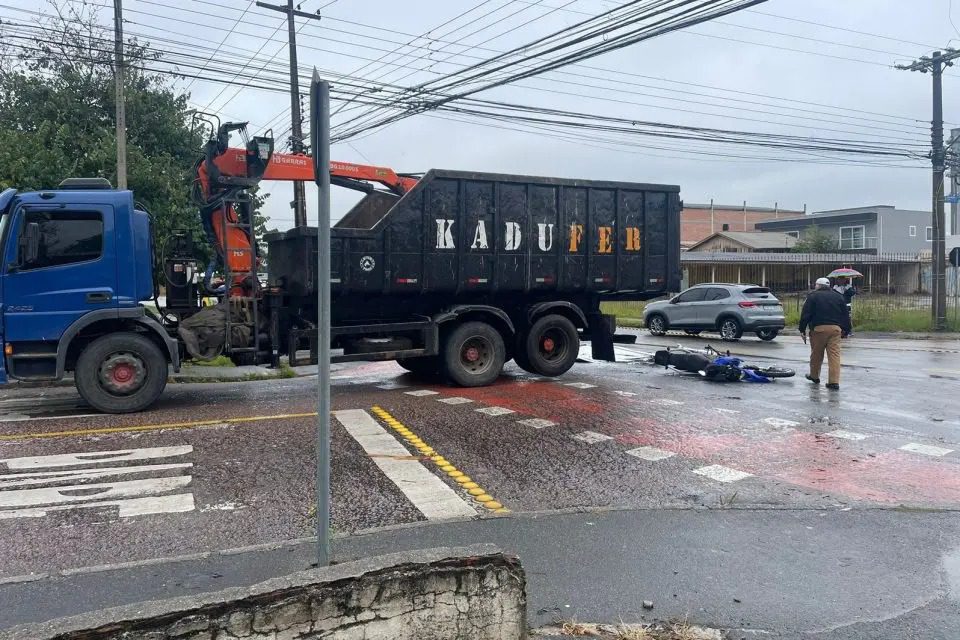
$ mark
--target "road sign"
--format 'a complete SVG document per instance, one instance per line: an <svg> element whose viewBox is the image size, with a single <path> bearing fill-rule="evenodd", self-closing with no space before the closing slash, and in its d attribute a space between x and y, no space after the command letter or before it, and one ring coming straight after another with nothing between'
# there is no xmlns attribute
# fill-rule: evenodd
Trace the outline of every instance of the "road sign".
<svg viewBox="0 0 960 640"><path fill-rule="evenodd" d="M960 194L951 194L945 196L944 199L945 203L954 204L960 203Z"/></svg>

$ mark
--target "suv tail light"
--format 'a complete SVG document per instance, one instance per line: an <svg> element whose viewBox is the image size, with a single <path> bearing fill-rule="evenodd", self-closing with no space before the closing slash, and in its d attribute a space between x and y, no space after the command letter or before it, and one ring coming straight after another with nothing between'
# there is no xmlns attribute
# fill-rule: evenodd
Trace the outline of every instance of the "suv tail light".
<svg viewBox="0 0 960 640"><path fill-rule="evenodd" d="M738 303L738 306L742 308L753 308L759 306L755 303L750 301L742 301Z"/></svg>

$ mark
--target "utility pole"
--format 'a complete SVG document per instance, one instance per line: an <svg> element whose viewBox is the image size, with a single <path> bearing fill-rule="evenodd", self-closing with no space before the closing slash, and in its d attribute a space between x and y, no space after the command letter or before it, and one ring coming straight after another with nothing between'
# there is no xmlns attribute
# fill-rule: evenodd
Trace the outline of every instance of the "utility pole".
<svg viewBox="0 0 960 640"><path fill-rule="evenodd" d="M951 155L947 164L950 169L949 174L951 187L950 194L950 214L949 223L946 233L949 235L956 235L960 234L960 228L958 228L958 202L960 202L960 160L960 128L955 128L950 130L950 137L948 147Z"/></svg>
<svg viewBox="0 0 960 640"><path fill-rule="evenodd" d="M121 190L127 189L126 151L126 131L124 85L123 37L122 16L122 0L114 0L114 18L115 52L114 69L115 75L116 129L117 175L117 188Z"/></svg>
<svg viewBox="0 0 960 640"><path fill-rule="evenodd" d="M942 74L944 67L952 66L952 61L960 56L960 51L947 48L946 52L936 51L930 56L924 56L909 65L897 65L898 69L916 71L923 73L931 72L933 81L932 102L931 152L932 168L932 201L933 205L932 220L933 241L932 246L933 279L932 312L934 330L943 331L946 327L946 282L944 192L944 178L946 154L944 147L942 101Z"/></svg>
<svg viewBox="0 0 960 640"><path fill-rule="evenodd" d="M291 131L291 147L294 154L304 154L304 149L302 129L302 117L300 100L295 21L296 16L319 20L321 15L306 13L294 8L293 0L287 0L287 4L283 6L270 4L257 1L257 6L287 14L290 67ZM292 205L294 212L294 223L296 227L307 227L305 192L304 182L296 180L293 184L294 190L294 198Z"/></svg>

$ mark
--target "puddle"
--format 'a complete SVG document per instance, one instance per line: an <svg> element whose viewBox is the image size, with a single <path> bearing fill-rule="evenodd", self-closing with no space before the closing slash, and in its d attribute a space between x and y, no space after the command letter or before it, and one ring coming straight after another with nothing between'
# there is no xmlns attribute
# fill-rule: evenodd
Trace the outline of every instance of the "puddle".
<svg viewBox="0 0 960 640"><path fill-rule="evenodd" d="M944 571L946 575L948 584L949 596L952 600L960 601L960 546L949 553L944 555L942 562Z"/></svg>

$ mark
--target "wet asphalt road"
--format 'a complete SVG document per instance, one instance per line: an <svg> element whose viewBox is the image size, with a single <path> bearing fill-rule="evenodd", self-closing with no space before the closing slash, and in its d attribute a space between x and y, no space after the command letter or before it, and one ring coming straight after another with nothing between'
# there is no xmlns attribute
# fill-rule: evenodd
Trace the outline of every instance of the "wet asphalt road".
<svg viewBox="0 0 960 640"><path fill-rule="evenodd" d="M710 383L645 364L642 357L659 346L678 343L720 346L717 340L640 335L637 345L618 345L619 363L580 362L560 380L537 379L511 365L496 386L465 390L418 378L391 363L358 364L334 373L334 410L360 410L391 433L403 455L372 452L360 429L341 414L332 422L333 530L339 536L386 526L427 521L409 486L402 490L389 476L398 466L417 465L434 479L424 485L430 495L454 496L479 517L495 517L428 457L440 454L512 513L587 508L877 509L954 510L960 506L960 342L854 338L846 343L842 393L836 394L802 380L806 350L797 338L783 337L771 344L747 340L732 346L738 356L797 368L801 376L767 385ZM171 385L154 410L131 416L90 415L72 388L21 389L0 394L0 578L101 564L170 556L284 540L312 534L316 377L262 382ZM378 405L436 450L425 456L368 411ZM909 521L922 529L922 517Z"/></svg>

